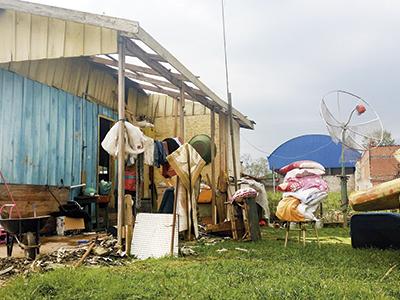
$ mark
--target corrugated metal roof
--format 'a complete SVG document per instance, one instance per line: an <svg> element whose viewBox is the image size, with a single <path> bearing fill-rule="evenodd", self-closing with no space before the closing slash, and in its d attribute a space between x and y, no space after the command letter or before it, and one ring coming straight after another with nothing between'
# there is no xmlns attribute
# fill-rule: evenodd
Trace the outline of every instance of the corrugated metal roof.
<svg viewBox="0 0 400 300"><path fill-rule="evenodd" d="M278 169L292 162L300 160L311 160L319 162L326 168L337 168L341 167L341 144L336 144L329 135L315 134L310 134L296 137L284 143L274 150L268 158L271 169ZM359 152L351 149L345 149L345 167L355 167L355 163L361 156Z"/></svg>

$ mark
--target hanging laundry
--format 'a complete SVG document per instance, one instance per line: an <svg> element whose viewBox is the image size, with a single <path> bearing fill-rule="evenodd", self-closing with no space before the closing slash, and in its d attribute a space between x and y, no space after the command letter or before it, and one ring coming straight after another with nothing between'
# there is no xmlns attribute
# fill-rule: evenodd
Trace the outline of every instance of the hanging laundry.
<svg viewBox="0 0 400 300"><path fill-rule="evenodd" d="M167 156L164 150L164 148L162 142L155 140L154 143L154 166L158 168L162 165L163 165L167 162L166 160L166 156Z"/></svg>
<svg viewBox="0 0 400 300"><path fill-rule="evenodd" d="M146 138L142 131L137 127L126 121L124 121L125 131L124 135L125 141L125 161L130 157L134 157L135 158L137 154L143 153L145 150L145 144ZM117 122L109 131L105 137L101 144L104 150L108 152L112 156L117 157L119 149L118 138L118 132L122 122Z"/></svg>
<svg viewBox="0 0 400 300"><path fill-rule="evenodd" d="M155 147L154 145L155 141L151 138L150 137L146 137L146 139L144 143L145 150L144 153L144 164L148 165L149 166L153 166L154 164L154 151Z"/></svg>

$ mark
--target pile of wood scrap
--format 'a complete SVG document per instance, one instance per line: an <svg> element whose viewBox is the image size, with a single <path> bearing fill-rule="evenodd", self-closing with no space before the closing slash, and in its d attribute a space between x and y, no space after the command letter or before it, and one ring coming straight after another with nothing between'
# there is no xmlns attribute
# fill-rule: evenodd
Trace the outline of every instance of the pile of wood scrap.
<svg viewBox="0 0 400 300"><path fill-rule="evenodd" d="M16 258L10 257L4 258L0 258L0 283L15 275L22 274L27 275L34 272L43 272L65 267L78 267L82 265L89 266L118 266L126 264L128 262L126 254L120 248L117 244L117 240L111 235L98 236L91 240L79 245L62 247L51 253L42 255L38 255L34 261L29 260L25 258Z"/></svg>

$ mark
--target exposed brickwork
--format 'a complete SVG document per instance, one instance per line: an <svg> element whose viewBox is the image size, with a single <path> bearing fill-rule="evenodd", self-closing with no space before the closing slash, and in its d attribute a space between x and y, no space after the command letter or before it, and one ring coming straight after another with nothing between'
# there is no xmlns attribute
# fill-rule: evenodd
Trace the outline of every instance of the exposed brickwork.
<svg viewBox="0 0 400 300"><path fill-rule="evenodd" d="M370 175L371 181L373 185L392 180L400 177L400 164L394 157L394 152L400 149L400 145L395 146L388 146L378 147L370 150L369 156L370 164Z"/></svg>

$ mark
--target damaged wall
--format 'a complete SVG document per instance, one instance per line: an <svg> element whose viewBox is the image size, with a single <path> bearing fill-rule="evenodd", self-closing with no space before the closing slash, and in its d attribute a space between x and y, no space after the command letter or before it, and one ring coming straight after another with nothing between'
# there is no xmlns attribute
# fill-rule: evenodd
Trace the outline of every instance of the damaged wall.
<svg viewBox="0 0 400 300"><path fill-rule="evenodd" d="M6 69L22 76L65 91L79 97L86 98L91 101L104 105L117 111L117 101L118 87L117 78L111 74L109 70L84 58L62 58L60 59L39 60L7 63L0 64L0 68ZM135 110L138 99L147 99L147 96L133 87L133 83L129 85L130 81L127 81L128 92L127 95L127 108L131 111Z"/></svg>
<svg viewBox="0 0 400 300"><path fill-rule="evenodd" d="M97 166L98 122L99 115L104 115L115 120L118 116L111 109L75 96L58 89L36 82L5 70L0 70L0 138L2 142L0 146L0 167L8 182L18 184L49 185L60 185L62 179L66 186L80 183L82 167L86 174L88 186L97 187L97 181L96 170Z"/></svg>

